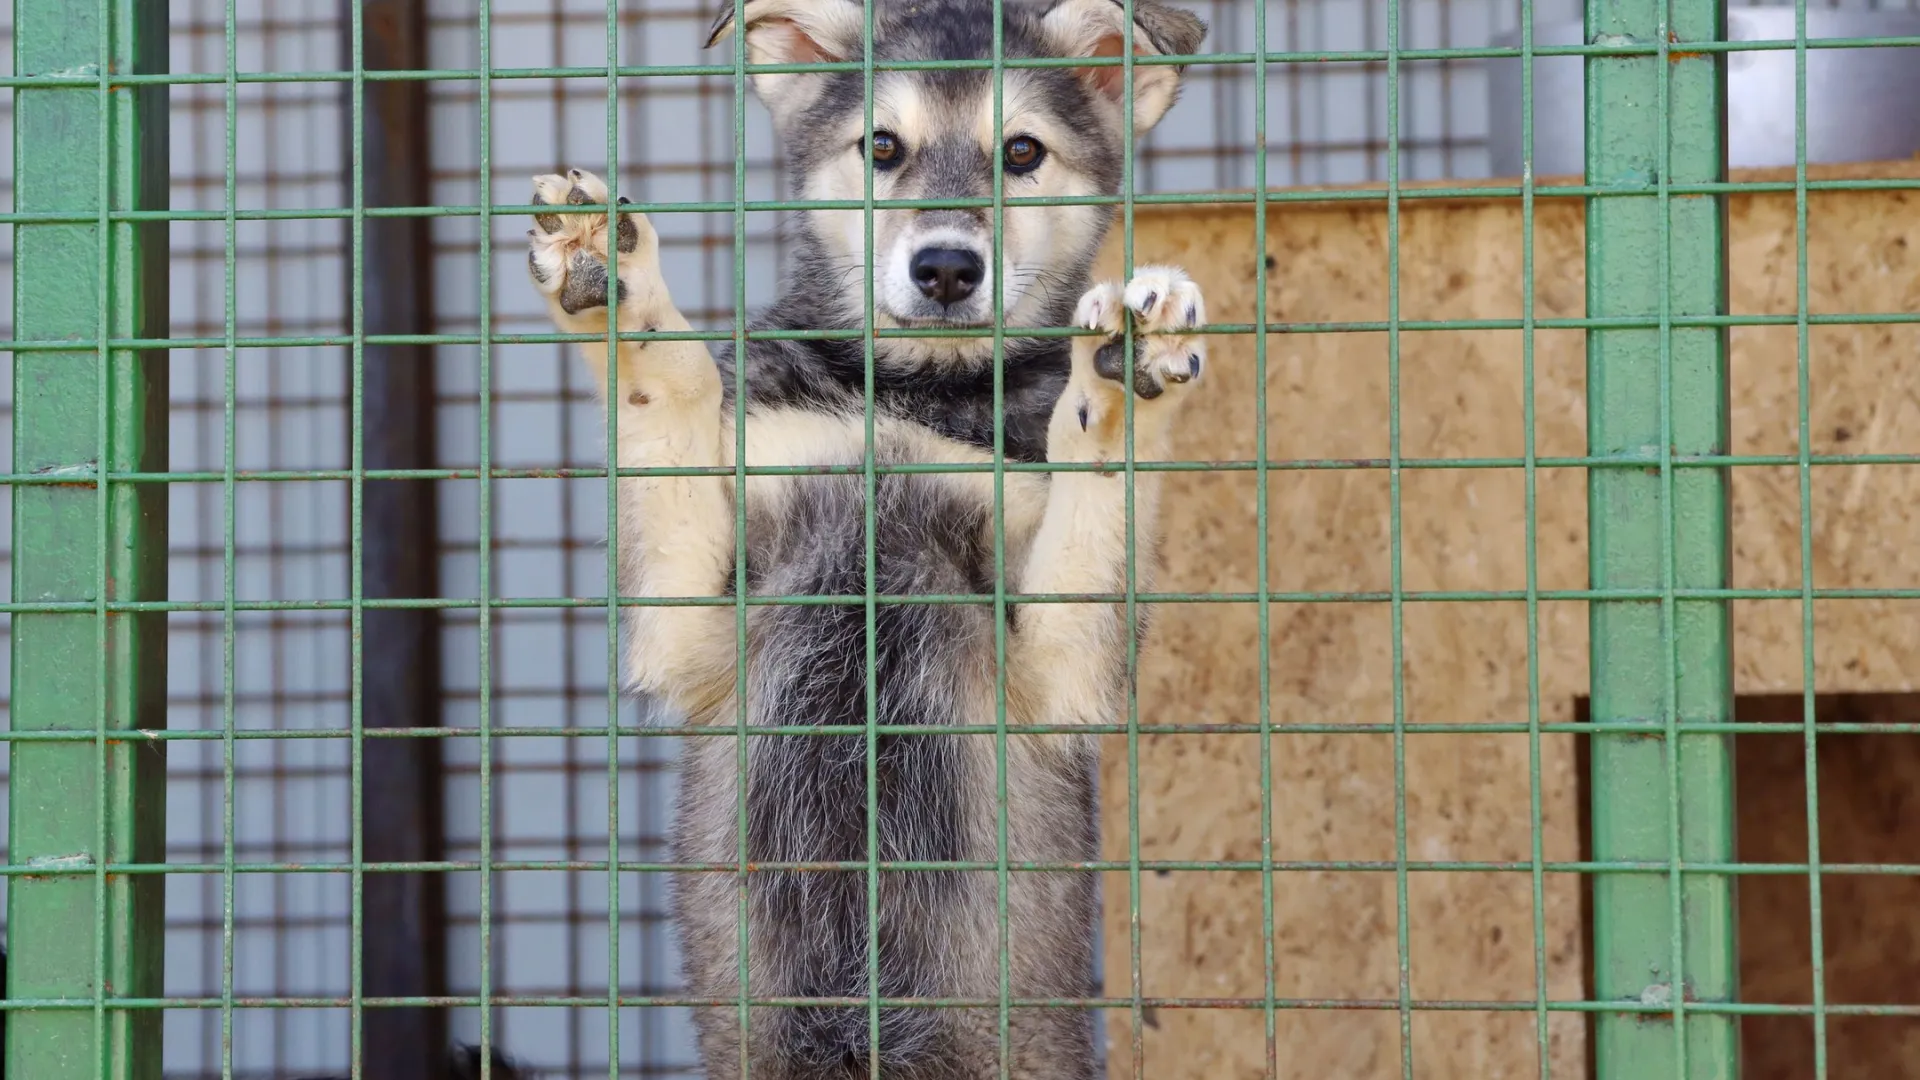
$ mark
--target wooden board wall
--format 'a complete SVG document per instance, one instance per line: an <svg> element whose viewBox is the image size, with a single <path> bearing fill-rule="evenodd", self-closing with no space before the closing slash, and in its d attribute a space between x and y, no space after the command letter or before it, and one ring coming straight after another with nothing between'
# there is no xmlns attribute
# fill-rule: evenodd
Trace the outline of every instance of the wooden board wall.
<svg viewBox="0 0 1920 1080"><path fill-rule="evenodd" d="M1382 725L1394 719L1391 614L1386 603L1294 603L1270 609L1274 859L1390 863L1396 855L1394 740L1385 733L1285 733L1295 723ZM1407 883L1412 996L1531 1002L1535 992L1534 888L1527 872L1414 872ZM1525 734L1415 734L1406 739L1406 856L1412 860L1526 861L1532 854L1530 744ZM1280 997L1395 1000L1398 990L1396 875L1367 869L1321 868L1280 874L1273 898ZM1523 455L1523 339L1519 330L1403 333L1400 366L1402 454L1409 459ZM1385 458L1388 453L1388 353L1385 333L1281 333L1267 341L1268 453L1274 461ZM1149 997L1259 997L1265 980L1258 873L1148 872L1139 896L1142 992ZM1144 736L1138 750L1140 853L1147 859L1260 859L1259 738L1235 735ZM1526 485L1518 468L1402 471L1402 568L1406 590L1524 589ZM1527 612L1520 603L1408 603L1404 609L1404 713L1408 722L1525 722L1529 699ZM1388 472L1275 469L1268 480L1270 589L1305 592L1388 590L1390 580ZM1522 219L1517 198L1401 202L1400 317L1407 319L1518 319L1522 313ZM1304 323L1386 320L1389 235L1383 202L1278 205L1268 216L1269 318ZM1920 327L1815 325L1810 332L1810 444L1815 453L1920 452ZM1808 293L1815 314L1920 311L1920 200L1908 191L1815 193L1809 200ZM1162 609L1139 678L1142 722L1251 723L1259 718L1260 645L1253 605L1189 604ZM1812 469L1814 582L1821 587L1920 586L1920 466L1880 464ZM1165 506L1168 591L1254 590L1258 536L1253 473L1171 476ZM1180 263L1203 285L1214 322L1255 321L1252 207L1139 209L1136 259ZM1920 676L1920 601L1824 601L1816 605L1815 683L1822 692L1911 690ZM1146 1076L1156 1080L1265 1076L1264 1016L1258 1011L1156 1009L1142 1027ZM1535 1017L1527 1012L1415 1012L1412 1022L1416 1076L1450 1079L1538 1075ZM1325 1009L1281 1012L1277 1031L1283 1076L1360 1078L1400 1076L1399 1018L1395 1012ZM1797 453L1796 329L1790 325L1732 331L1735 452ZM1736 586L1799 588L1801 580L1797 473L1791 466L1738 469L1732 494ZM1792 315L1796 309L1794 199L1790 193L1731 197L1732 311ZM1187 415L1180 457L1243 460L1255 455L1254 344L1247 338L1214 338L1208 386ZM1584 339L1580 331L1540 331L1535 338L1536 453L1584 454ZM1735 653L1740 693L1795 692L1803 685L1798 601L1738 603ZM1537 478L1538 587L1576 590L1587 585L1585 473L1553 468ZM1583 209L1579 200L1540 197L1535 222L1535 313L1544 319L1584 314ZM1566 602L1539 605L1540 718L1565 722L1588 685L1586 605ZM1548 993L1580 998L1584 960L1578 882L1549 875L1541 898ZM1548 860L1578 857L1573 737L1549 734L1539 744L1541 846ZM1131 943L1126 875L1105 882L1108 993L1130 994ZM1103 761L1107 856L1126 858L1129 830L1126 741L1112 738ZM1553 1075L1584 1076L1584 1024L1556 1013L1549 1027ZM1111 1024L1112 1076L1132 1075L1131 1028L1123 1012ZM1920 175L1920 163L1811 171L1821 176ZM1117 249L1102 264L1117 277Z"/></svg>

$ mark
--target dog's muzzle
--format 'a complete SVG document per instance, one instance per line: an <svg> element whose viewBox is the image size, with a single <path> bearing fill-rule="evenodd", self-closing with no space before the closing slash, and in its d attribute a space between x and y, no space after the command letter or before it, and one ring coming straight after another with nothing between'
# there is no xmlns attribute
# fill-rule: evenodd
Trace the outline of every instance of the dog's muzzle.
<svg viewBox="0 0 1920 1080"><path fill-rule="evenodd" d="M985 266L978 254L966 249L941 247L920 249L913 257L909 266L909 272L915 285L923 296L944 306L960 303L971 297L983 279Z"/></svg>

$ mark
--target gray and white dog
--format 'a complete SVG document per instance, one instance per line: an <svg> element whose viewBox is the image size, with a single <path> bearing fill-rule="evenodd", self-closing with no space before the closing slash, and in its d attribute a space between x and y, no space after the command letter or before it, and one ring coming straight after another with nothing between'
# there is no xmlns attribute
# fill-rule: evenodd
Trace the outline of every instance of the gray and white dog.
<svg viewBox="0 0 1920 1080"><path fill-rule="evenodd" d="M870 275L877 327L954 328L991 326L996 290L1004 312L1004 452L1014 462L1120 462L1126 453L1123 408L1131 390L1136 459L1166 460L1180 404L1204 369L1203 298L1180 269L1145 266L1126 284L1090 283L1090 264L1113 219L1112 206L1023 205L1004 209L1002 274L995 274L989 209L876 209L869 269L863 211L814 208L796 216L797 252L781 297L751 327L788 330L861 329ZM743 936L735 874L689 871L676 880L675 909L692 994L707 1000L739 997L742 941L751 998L843 999L835 1004L752 1006L744 1039L737 1007L695 1009L707 1075L772 1080L882 1076L897 1080L997 1077L1003 1045L997 1007L886 1005L873 1040L869 1009L844 998L1000 1000L1001 908L993 869L884 869L871 927L865 870L771 869L750 872ZM861 200L869 160L879 200L991 197L995 155L1001 156L1006 196L1113 196L1122 182L1128 85L1119 66L1006 69L1001 128L994 129L991 70L879 71L869 131L861 73L756 73L752 84L772 114L802 200ZM748 466L860 466L866 446L862 341L753 340L743 358L693 342L620 342L615 359L616 461L621 468L734 467L736 364L745 364L744 447ZM736 663L744 663L749 726L863 726L869 713L865 606L855 605L753 605L740 658L732 606L641 606L627 610L626 678L699 724L736 724ZM731 737L687 738L674 844L677 861L735 865L743 782L747 857L754 863L857 862L868 859L867 738L841 734L749 736L743 777ZM994 865L1001 823L995 736L887 734L876 747L878 859ZM875 341L874 459L882 466L991 462L995 428L991 339L937 334ZM994 477L972 473L883 472L876 481L873 587L879 595L991 594L996 576ZM1127 483L1110 472L1006 473L1003 509L1009 594L1113 594L1125 588ZM980 604L881 603L875 617L875 709L880 725L993 725L997 711L993 609ZM763 474L745 480L746 578L751 594L863 597L868 586L865 477ZM1115 722L1124 715L1127 624L1117 603L1012 603L1007 614L1007 722L1064 726ZM629 477L618 481L620 590L637 597L728 596L735 580L735 483L726 476ZM657 234L641 214L538 214L530 270L563 332L607 332L607 244L617 249L614 306L619 330L688 330L659 273ZM1017 733L1006 740L1006 858L1014 864L1095 859L1092 736ZM1012 999L1082 998L1093 994L1094 880L1089 872L1012 870L1005 903ZM752 0L744 6L747 55L762 65L861 59L866 14L856 0ZM995 30L988 0L873 0L873 56L882 61L989 58ZM1119 0L1007 0L1005 57L1119 57L1128 31ZM1005 1048L1012 1077L1080 1080L1095 1069L1094 1023L1083 1008L1014 1007ZM1133 2L1137 55L1190 55L1206 34L1200 19L1152 0ZM1151 130L1177 98L1180 68L1145 63L1132 71L1133 134ZM580 170L535 180L536 204L604 204L605 183ZM1134 505L1143 589L1156 551L1156 475L1139 473ZM1103 335L1020 340L1018 329L1074 325ZM595 386L608 387L606 346L584 344ZM1134 381L1124 387L1122 337L1129 319L1136 333ZM733 0L725 0L709 45L735 33Z"/></svg>

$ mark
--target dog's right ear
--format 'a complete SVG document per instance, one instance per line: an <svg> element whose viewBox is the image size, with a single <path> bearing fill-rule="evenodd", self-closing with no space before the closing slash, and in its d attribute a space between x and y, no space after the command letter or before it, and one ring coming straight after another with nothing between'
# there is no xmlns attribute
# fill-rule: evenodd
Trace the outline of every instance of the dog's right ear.
<svg viewBox="0 0 1920 1080"><path fill-rule="evenodd" d="M744 6L746 56L750 64L798 64L848 61L862 54L863 8L850 0L747 0ZM781 125L804 109L817 95L825 73L763 73L751 75L755 90ZM722 0L706 45L711 47L727 39L736 27L736 0Z"/></svg>
<svg viewBox="0 0 1920 1080"><path fill-rule="evenodd" d="M1043 24L1062 56L1111 58L1123 55L1127 36L1125 6L1118 0L1054 0L1043 17ZM1136 56L1177 56L1194 54L1207 33L1206 23L1190 12L1153 0L1134 0L1132 7L1134 21L1133 50ZM1132 88L1135 135L1143 135L1157 124L1178 97L1182 71L1178 66L1150 65L1134 67ZM1105 65L1080 69L1081 77L1100 99L1119 107L1127 93L1123 67Z"/></svg>

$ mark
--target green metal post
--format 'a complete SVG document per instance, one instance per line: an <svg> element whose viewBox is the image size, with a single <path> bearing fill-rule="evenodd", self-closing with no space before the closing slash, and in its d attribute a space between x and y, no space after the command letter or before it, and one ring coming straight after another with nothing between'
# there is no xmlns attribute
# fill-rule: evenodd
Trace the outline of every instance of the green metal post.
<svg viewBox="0 0 1920 1080"><path fill-rule="evenodd" d="M107 349L109 339L163 337L167 334L166 223L108 221L109 211L165 209L168 176L166 86L114 87L114 74L166 72L168 12L165 0L15 0L15 71L21 76L81 76L94 83L16 91L14 173L17 210L94 216L84 223L18 225L15 234L14 319L21 340L94 342L85 351L18 351L14 358L14 468L21 474L72 476L73 483L19 486L13 489L13 599L88 604L94 610L18 613L13 624L12 731L55 738L11 742L10 858L36 872L13 878L8 892L9 998L63 1001L68 1007L16 1011L7 1025L7 1080L158 1080L161 1012L115 1008L115 999L160 995L164 881L160 874L109 874L109 865L163 860L165 743L122 739L122 733L165 726L165 613L107 613L107 603L165 599L167 487L161 483L102 485L100 473L167 469L167 353Z"/></svg>
<svg viewBox="0 0 1920 1080"><path fill-rule="evenodd" d="M1656 600L1602 600L1591 603L1592 715L1596 723L1660 723L1662 733L1593 736L1593 854L1598 861L1646 861L1667 867L1666 874L1604 873L1593 878L1595 996L1625 1008L1595 1018L1596 1062L1601 1080L1732 1078L1739 1069L1735 1016L1689 1012L1689 1003L1734 1001L1737 979L1733 878L1684 869L1689 864L1734 860L1731 736L1681 732L1686 725L1730 721L1732 696L1729 606L1725 599L1676 599L1676 590L1725 589L1729 583L1727 468L1675 468L1675 457L1728 453L1727 339L1724 326L1674 325L1676 319L1727 314L1725 202L1720 194L1673 196L1671 187L1725 179L1725 54L1690 50L1689 44L1724 40L1723 0L1595 0L1585 8L1588 43L1656 45L1655 55L1587 58L1586 181L1596 187L1655 187L1655 193L1587 200L1588 316L1656 319L1654 327L1588 331L1590 455L1641 462L1644 467L1589 470L1590 559L1593 588L1658 591Z"/></svg>

